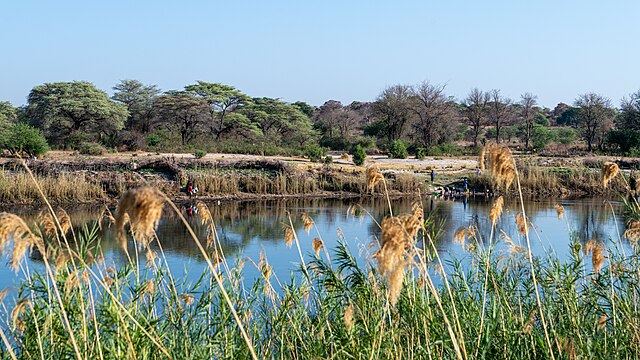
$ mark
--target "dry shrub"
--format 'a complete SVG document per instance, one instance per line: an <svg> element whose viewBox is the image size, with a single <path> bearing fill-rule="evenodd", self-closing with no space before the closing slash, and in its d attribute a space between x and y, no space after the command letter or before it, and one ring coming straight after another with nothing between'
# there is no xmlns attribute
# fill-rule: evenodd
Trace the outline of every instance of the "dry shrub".
<svg viewBox="0 0 640 360"><path fill-rule="evenodd" d="M153 188L149 187L140 187L142 188L131 189L125 192L122 196L117 207L116 218L116 227L117 237L126 251L126 239L125 226L127 222L130 224L130 229L135 241L139 241L145 248L153 236L156 227L162 215L163 205L164 200L159 192Z"/></svg>

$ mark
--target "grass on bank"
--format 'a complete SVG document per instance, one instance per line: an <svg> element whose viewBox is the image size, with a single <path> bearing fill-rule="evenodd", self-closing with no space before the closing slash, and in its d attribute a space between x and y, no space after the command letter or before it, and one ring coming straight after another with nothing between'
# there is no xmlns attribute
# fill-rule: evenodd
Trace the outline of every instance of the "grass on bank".
<svg viewBox="0 0 640 360"><path fill-rule="evenodd" d="M636 357L640 343L637 299L640 292L639 254L625 254L621 238L604 245L573 237L568 261L559 261L552 251L533 258L529 247L517 245L515 240L497 236L501 204L498 199L490 215L492 227L490 239L483 239L474 227L460 229L454 239L467 251L468 261L454 260L444 265L436 250L436 224L430 219L424 221L420 204L409 214L398 214L383 221L380 244L359 257L339 233L337 247L328 252L319 236L314 254L301 254L295 230L283 231L284 238L300 256L300 267L293 278L280 280L272 273L267 254L234 264L222 255L215 223L204 205L199 213L210 231L207 240L193 237L210 265L194 284L173 277L162 253L162 241L153 236L153 225L159 218L157 208L164 198L151 190L127 194L122 203L139 246L130 247L130 264L117 268L102 259L95 230L66 229L56 215L36 224L25 224L15 216L4 215L0 230L3 246L13 237L13 261L25 278L14 306L8 306L0 329L2 358L195 358L250 358L252 350L258 358L585 358ZM35 273L22 261L23 245L32 246L45 254L45 274ZM242 275L248 266L257 266L262 276L250 283ZM523 239L528 241L531 227L523 213L518 217ZM519 181L516 174L506 174L502 181ZM304 221L310 231L315 227L311 218ZM497 244L506 245L508 252L497 252ZM500 169L510 169L507 160ZM54 232L47 224L55 222Z"/></svg>

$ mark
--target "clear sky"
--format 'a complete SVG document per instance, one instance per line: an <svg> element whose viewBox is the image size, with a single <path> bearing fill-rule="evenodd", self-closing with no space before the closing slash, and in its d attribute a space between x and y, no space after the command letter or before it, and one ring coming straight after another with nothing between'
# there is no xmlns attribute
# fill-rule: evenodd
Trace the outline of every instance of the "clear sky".
<svg viewBox="0 0 640 360"><path fill-rule="evenodd" d="M198 80L230 84L252 96L278 97L291 102L302 100L318 106L330 98L344 102L374 100L384 87L398 83L413 84L426 80L447 84L448 93L460 99L473 87L502 90L505 95L517 99L525 90L538 95L541 104L550 107L560 102L571 102L578 94L593 91L610 97L617 106L622 96L640 89L640 1L447 1L265 1L66 1L0 0L0 98L21 106L32 87L46 82L88 80L107 92L121 79L135 79L158 86L164 90L179 89Z"/></svg>

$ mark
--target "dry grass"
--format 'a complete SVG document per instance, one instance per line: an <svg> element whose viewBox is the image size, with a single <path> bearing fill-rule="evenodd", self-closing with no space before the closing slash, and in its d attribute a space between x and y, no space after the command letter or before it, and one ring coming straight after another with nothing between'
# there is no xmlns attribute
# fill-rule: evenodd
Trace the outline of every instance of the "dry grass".
<svg viewBox="0 0 640 360"><path fill-rule="evenodd" d="M106 195L99 183L90 182L84 174L63 174L59 175L51 175L47 176L35 175L38 184L42 189L45 195L50 202L62 203L67 202L90 202L105 199ZM42 198L37 187L28 174L20 172L12 172L2 171L0 174L0 203L42 203Z"/></svg>

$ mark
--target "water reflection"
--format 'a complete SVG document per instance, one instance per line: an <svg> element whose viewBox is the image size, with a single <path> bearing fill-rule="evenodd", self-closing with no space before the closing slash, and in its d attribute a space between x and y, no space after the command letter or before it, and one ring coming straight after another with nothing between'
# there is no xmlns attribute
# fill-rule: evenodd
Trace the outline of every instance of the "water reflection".
<svg viewBox="0 0 640 360"><path fill-rule="evenodd" d="M274 201L235 202L220 204L214 203L209 206L217 227L225 255L231 260L247 256L257 261L260 251L264 250L275 273L280 277L288 278L288 274L300 261L297 251L285 247L283 226L291 220L297 233L304 254L312 254L312 239L321 235L329 251L336 246L338 239L337 232L339 228L356 255L359 247L365 247L381 233L377 224L389 213L389 204L385 198L366 199L294 199ZM618 238L618 231L622 232L621 205L592 199L562 202L565 209L565 218L559 221L554 206L556 201L525 201L525 211L534 226L531 230L533 252L541 252L552 247L561 257L568 253L569 233L574 232L582 242L592 239L599 241ZM431 215L439 223L441 218L444 224L443 236L437 247L443 258L463 256L463 248L452 242L453 234L459 227L473 225L479 230L483 243L488 241L492 227L488 217L492 202L484 198L472 199L438 199L423 196L422 201L427 216ZM169 264L179 270L189 270L197 275L205 266L199 251L179 217L167 207L157 230L158 237L161 241ZM126 257L114 237L114 229L104 220L100 232L101 246L107 260L116 263L126 263ZM523 241L517 230L515 218L520 209L519 202L506 200L504 213L496 226L522 245ZM103 210L99 208L80 207L68 210L76 229L96 222ZM183 213L199 238L203 240L207 238L207 227L201 224L197 214L189 214L188 208L182 208ZM410 212L412 204L418 198L403 198L391 200L391 211L396 215ZM17 280L5 262L0 265L0 288ZM302 213L309 215L317 226L308 233L303 230ZM29 224L36 220L39 209L34 209L22 214ZM29 263L37 268L38 262L32 259Z"/></svg>

